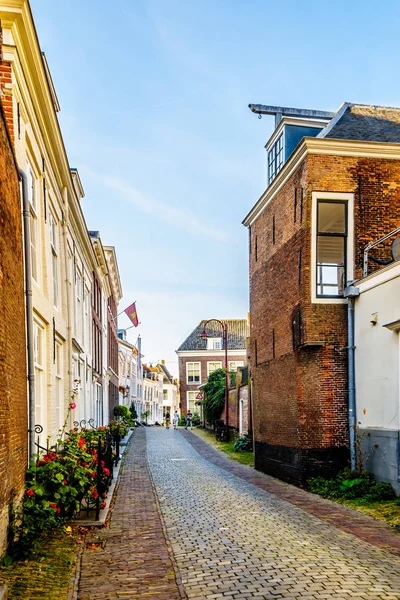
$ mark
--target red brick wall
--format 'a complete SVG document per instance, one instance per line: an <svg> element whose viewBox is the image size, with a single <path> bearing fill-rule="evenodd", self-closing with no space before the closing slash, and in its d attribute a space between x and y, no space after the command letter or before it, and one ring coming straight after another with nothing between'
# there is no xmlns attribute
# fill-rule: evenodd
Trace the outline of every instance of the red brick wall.
<svg viewBox="0 0 400 600"><path fill-rule="evenodd" d="M2 112L0 109L0 292L0 482L0 556L4 553L9 504L14 495L17 497L23 492L25 471L27 464L27 437L28 433L27 410L27 390L25 320L21 208L18 175Z"/></svg>
<svg viewBox="0 0 400 600"><path fill-rule="evenodd" d="M1 21L0 24L0 95L2 104L3 112L9 132L12 143L14 143L14 129L13 106L13 101L11 85L12 85L12 71L11 64L2 60L2 36Z"/></svg>
<svg viewBox="0 0 400 600"><path fill-rule="evenodd" d="M302 163L253 225L251 229L250 278L251 330L250 354L253 383L254 434L256 443L256 467L302 483L310 470L335 467L335 451L348 442L347 412L347 352L341 349L347 345L347 306L338 304L311 304L310 260L311 244L311 200L313 191L350 192L355 193L355 274L358 278L362 272L362 256L365 245L399 226L400 210L400 162L391 160L310 155ZM293 350L292 323L296 310L301 314L301 336L304 341L322 341L326 345ZM389 257L388 245L374 255ZM288 464L287 472L282 474L282 464ZM328 452L330 460L320 460ZM301 194L302 189L302 219L300 214ZM300 252L301 268L299 273Z"/></svg>
<svg viewBox="0 0 400 600"><path fill-rule="evenodd" d="M200 385L204 384L207 380L207 362L221 362L224 369L225 364L225 360L224 356L214 356L210 354L210 356L205 356L179 357L179 369L180 391L181 414L186 414L187 410L186 393L188 391L197 391ZM186 362L200 362L201 376L201 382L198 384L187 384L186 375ZM228 361L243 361L244 366L247 364L247 360L246 356L235 355L233 350L228 353Z"/></svg>

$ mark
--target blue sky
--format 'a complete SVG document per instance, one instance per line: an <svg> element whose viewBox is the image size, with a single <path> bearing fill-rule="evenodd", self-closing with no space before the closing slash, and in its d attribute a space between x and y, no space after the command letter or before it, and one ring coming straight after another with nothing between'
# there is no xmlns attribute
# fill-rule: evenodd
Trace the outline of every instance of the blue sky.
<svg viewBox="0 0 400 600"><path fill-rule="evenodd" d="M183 2L174 0L66 0L30 0L42 48L46 53L61 106L59 117L71 166L78 167L85 191L83 207L89 229L99 229L104 244L116 246L124 294L121 310L136 300L141 326L127 333L133 343L140 332L146 361L154 363L164 358L171 371L177 375L176 348L202 318L246 318L248 309L248 276L247 233L240 222L266 187L265 143L274 126L271 116L260 120L248 110L249 102L331 110L336 110L343 101L400 106L400 85L398 75L400 3L388 1L377 4L368 0L347 2L310 1L304 4L290 0L283 3L267 1L209 0ZM129 320L122 315L119 326L129 327Z"/></svg>

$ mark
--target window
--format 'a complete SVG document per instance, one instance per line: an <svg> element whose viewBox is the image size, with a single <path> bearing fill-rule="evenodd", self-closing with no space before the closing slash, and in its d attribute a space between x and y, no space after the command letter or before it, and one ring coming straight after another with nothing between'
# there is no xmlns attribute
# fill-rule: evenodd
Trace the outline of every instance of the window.
<svg viewBox="0 0 400 600"><path fill-rule="evenodd" d="M207 362L207 374L208 376L213 372L218 369L221 369L222 367L222 362L220 361L218 362Z"/></svg>
<svg viewBox="0 0 400 600"><path fill-rule="evenodd" d="M58 306L59 288L59 281L58 258L58 229L56 220L51 212L50 213L49 218L52 259L53 285L53 298L54 306Z"/></svg>
<svg viewBox="0 0 400 600"><path fill-rule="evenodd" d="M79 341L83 340L82 339L82 275L78 270L76 273L76 332L76 336Z"/></svg>
<svg viewBox="0 0 400 600"><path fill-rule="evenodd" d="M311 302L316 303L348 303L343 296L344 288L354 277L354 193L326 192L312 192L311 251Z"/></svg>
<svg viewBox="0 0 400 600"><path fill-rule="evenodd" d="M333 297L342 296L346 281L346 259L347 225L347 203L340 201L333 201L319 200L317 207L317 296Z"/></svg>
<svg viewBox="0 0 400 600"><path fill-rule="evenodd" d="M37 218L35 214L31 208L30 229L30 239L31 261L31 270L33 279L38 283L38 264L37 253L38 233L37 228L38 230L38 225Z"/></svg>
<svg viewBox="0 0 400 600"><path fill-rule="evenodd" d="M187 372L187 382L188 384L193 383L200 383L200 362L188 362L186 366Z"/></svg>
<svg viewBox="0 0 400 600"><path fill-rule="evenodd" d="M188 391L187 394L187 411L191 410L193 415L197 408L195 402L196 404L196 396L199 392L192 391Z"/></svg>
<svg viewBox="0 0 400 600"><path fill-rule="evenodd" d="M56 407L56 423L57 429L61 429L63 424L63 409L64 401L63 378L63 374L62 372L63 368L62 351L63 347L61 342L57 340L55 350L55 358L56 372L55 376L56 398L55 409Z"/></svg>
<svg viewBox="0 0 400 600"><path fill-rule="evenodd" d="M35 382L35 424L42 425L44 429L43 434L43 438L46 439L45 420L45 414L44 412L46 404L45 389L44 372L45 356L44 358L45 342L44 338L45 334L45 329L36 319L33 324L33 352L34 360Z"/></svg>
<svg viewBox="0 0 400 600"><path fill-rule="evenodd" d="M268 186L279 172L283 165L283 133L281 133L277 139L268 152Z"/></svg>
<svg viewBox="0 0 400 600"><path fill-rule="evenodd" d="M37 206L36 187L36 182L34 174L28 161L26 167L27 176L28 198L30 204L33 208L36 214L37 210Z"/></svg>
<svg viewBox="0 0 400 600"><path fill-rule="evenodd" d="M37 208L36 187L36 183L34 175L29 163L27 162L26 168L27 176L28 198L30 209L30 240L31 262L31 266L32 276L35 281L38 282L38 229Z"/></svg>
<svg viewBox="0 0 400 600"><path fill-rule="evenodd" d="M83 342L88 350L90 343L90 291L85 284L84 289L84 332L83 331L84 337Z"/></svg>
<svg viewBox="0 0 400 600"><path fill-rule="evenodd" d="M222 338L207 338L207 350L221 350L222 348Z"/></svg>
<svg viewBox="0 0 400 600"><path fill-rule="evenodd" d="M236 372L237 368L239 367L243 367L244 365L244 361L231 361L228 363L229 367L228 371L232 371Z"/></svg>
<svg viewBox="0 0 400 600"><path fill-rule="evenodd" d="M168 400L168 390L164 389L163 392L163 400L166 401Z"/></svg>

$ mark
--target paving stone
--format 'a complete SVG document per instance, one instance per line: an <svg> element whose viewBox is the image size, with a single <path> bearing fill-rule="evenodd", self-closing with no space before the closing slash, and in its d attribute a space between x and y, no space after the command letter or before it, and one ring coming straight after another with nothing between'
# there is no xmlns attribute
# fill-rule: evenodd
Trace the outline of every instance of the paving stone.
<svg viewBox="0 0 400 600"><path fill-rule="evenodd" d="M375 598L400 599L400 558L396 551L396 539L389 551L380 547L379 535L385 538L386 532L378 523L375 531L369 520L368 540L374 540L375 546L332 524L324 512L323 519L318 516L318 510L303 510L294 504L271 493L241 476L241 470L223 468L198 452L185 438L196 437L188 432L181 436L168 430L152 428L147 430L147 452L150 471L154 482L167 531L188 600L195 600L204 597L212 599L267 598L306 600L348 600L355 597L371 600ZM185 461L173 461L172 458L185 458ZM260 479L255 472L253 481Z"/></svg>

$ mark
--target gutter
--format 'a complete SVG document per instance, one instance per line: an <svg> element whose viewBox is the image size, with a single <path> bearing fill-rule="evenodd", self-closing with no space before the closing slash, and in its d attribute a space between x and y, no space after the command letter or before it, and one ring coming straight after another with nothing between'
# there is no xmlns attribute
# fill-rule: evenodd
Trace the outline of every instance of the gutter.
<svg viewBox="0 0 400 600"><path fill-rule="evenodd" d="M19 172L22 180L22 204L24 243L24 258L25 292L26 322L27 354L27 368L28 390L28 421L29 443L29 462L33 460L35 452L35 442L34 438L35 430L35 388L34 384L35 380L33 346L33 314L32 291L31 257L30 248L31 241L30 230L30 212L28 194L27 176L23 170L19 168Z"/></svg>

